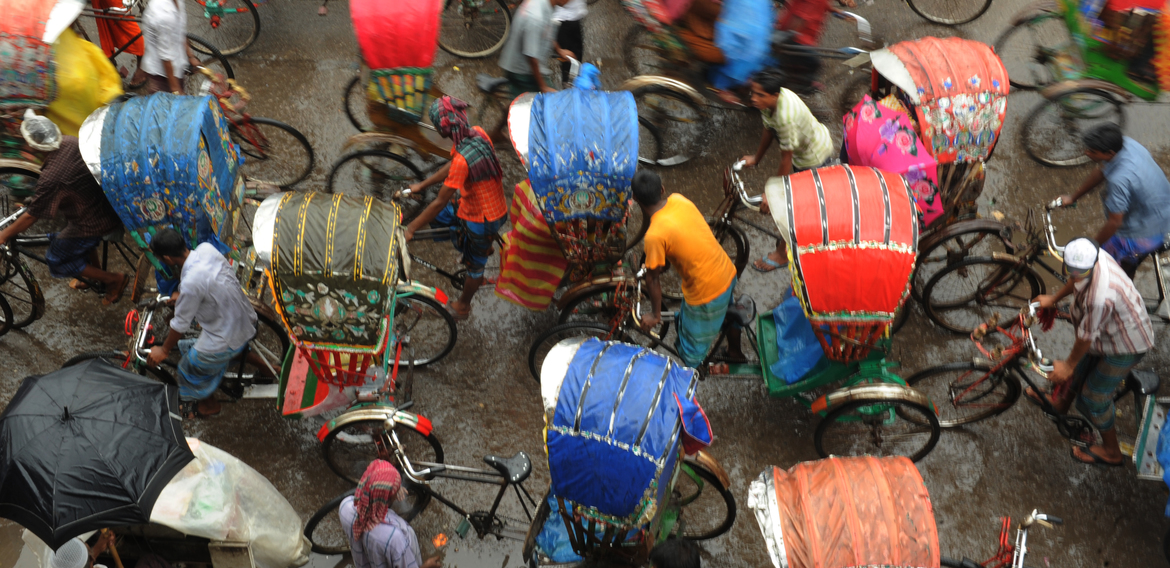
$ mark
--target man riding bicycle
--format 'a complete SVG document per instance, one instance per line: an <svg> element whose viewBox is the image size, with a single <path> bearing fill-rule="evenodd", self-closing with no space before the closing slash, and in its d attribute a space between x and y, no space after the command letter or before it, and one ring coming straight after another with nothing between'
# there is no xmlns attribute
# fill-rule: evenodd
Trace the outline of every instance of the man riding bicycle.
<svg viewBox="0 0 1170 568"><path fill-rule="evenodd" d="M179 269L180 292L171 296L175 307L168 334L163 345L152 347L147 362L152 367L164 361L177 345L180 353L177 376L182 409L185 419L219 414L221 406L214 396L231 361L240 355L257 330L257 315L225 257L210 243L199 244L194 250L189 250L181 234L173 229L165 229L155 234L150 244L151 250L161 262ZM198 323L203 330L197 339L183 339L183 334L190 330L193 323Z"/></svg>

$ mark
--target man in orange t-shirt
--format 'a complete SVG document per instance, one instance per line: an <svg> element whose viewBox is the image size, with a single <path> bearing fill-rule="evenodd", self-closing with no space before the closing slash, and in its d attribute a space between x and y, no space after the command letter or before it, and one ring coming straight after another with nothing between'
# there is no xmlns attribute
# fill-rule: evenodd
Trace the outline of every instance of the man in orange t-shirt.
<svg viewBox="0 0 1170 568"><path fill-rule="evenodd" d="M406 237L408 242L418 229L428 224L451 227L453 244L462 254L462 262L468 270L460 298L448 303L448 307L457 320L469 318L471 299L484 281L484 270L487 260L494 251L494 240L506 220L507 206L502 183L502 172L492 144L482 128L470 126L464 110L469 105L458 99L445 96L434 101L430 109L432 124L441 135L453 141L451 162L420 183L410 185L413 195L420 195L424 188L442 181L443 186L435 200L406 227ZM461 194L457 204L449 202L457 190Z"/></svg>
<svg viewBox="0 0 1170 568"><path fill-rule="evenodd" d="M662 298L659 275L670 265L681 277L684 303L676 319L678 331L677 350L688 367L697 367L702 363L720 331L728 309L732 302L737 273L735 265L713 235L703 216L692 202L680 194L666 195L659 175L647 170L635 173L632 184L634 198L643 209L643 219L650 219L644 242L647 290L652 303L652 313L642 317L642 328L648 331L661 321ZM726 360L743 362L744 358L740 348L739 330L735 329L728 333L729 346Z"/></svg>

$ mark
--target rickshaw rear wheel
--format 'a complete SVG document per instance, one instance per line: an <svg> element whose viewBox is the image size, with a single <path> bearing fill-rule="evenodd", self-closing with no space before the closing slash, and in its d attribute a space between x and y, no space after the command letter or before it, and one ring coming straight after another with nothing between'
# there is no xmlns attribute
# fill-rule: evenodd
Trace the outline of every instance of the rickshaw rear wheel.
<svg viewBox="0 0 1170 568"><path fill-rule="evenodd" d="M909 400L881 397L867 398L850 401L831 409L818 425L815 435L814 442L818 454L824 459L832 455L847 456L904 456L916 462L929 453L938 442L941 432L939 420L933 409Z"/></svg>
<svg viewBox="0 0 1170 568"><path fill-rule="evenodd" d="M698 541L714 538L726 533L734 523L737 513L737 505L731 490L723 485L714 472L695 462L687 462L682 465L682 471L672 489L672 493L682 509L680 513L681 535L685 539ZM712 497L710 493L716 493L718 497ZM701 505L703 510L697 510Z"/></svg>
<svg viewBox="0 0 1170 568"><path fill-rule="evenodd" d="M977 7L970 2L956 2L952 0L906 0L908 5L916 14L929 21L937 24L951 26L966 24L982 16L990 7L992 0L982 0L982 4Z"/></svg>
<svg viewBox="0 0 1170 568"><path fill-rule="evenodd" d="M0 296L0 336L2 336L12 329L13 327L12 323L13 317L11 309L7 301L2 294Z"/></svg>
<svg viewBox="0 0 1170 568"><path fill-rule="evenodd" d="M576 337L595 337L604 341L613 338L616 334L611 333L610 326L600 323L581 321L572 321L555 326L537 337L529 351L528 358L528 365L530 374L536 382L540 384L540 371L545 358L550 350L561 341Z"/></svg>
<svg viewBox="0 0 1170 568"><path fill-rule="evenodd" d="M244 123L229 125L231 139L238 144L247 158L242 168L245 176L252 180L277 186L284 191L311 175L315 161L315 154L311 145L303 134L293 127L277 120L259 117L252 117Z"/></svg>
<svg viewBox="0 0 1170 568"><path fill-rule="evenodd" d="M368 99L365 90L361 84L361 75L359 74L351 79L347 85L343 97L343 107L347 117L356 129L360 132L371 132L375 127L368 117L367 111Z"/></svg>
<svg viewBox="0 0 1170 568"><path fill-rule="evenodd" d="M34 275L25 263L21 261L19 255L13 254L6 257L0 257L0 296L4 296L10 311L4 314L4 321L13 328L19 329L24 328L43 316L45 309L45 301L44 296Z"/></svg>
<svg viewBox="0 0 1170 568"><path fill-rule="evenodd" d="M1113 94L1099 89L1083 88L1057 95L1038 104L1031 112L1025 121L1022 132L1022 143L1027 154L1041 164L1052 167L1070 167L1088 163L1091 159L1084 154L1085 147L1081 139L1082 134L1095 126L1108 122L1115 123L1124 130L1125 118L1123 103Z"/></svg>
<svg viewBox="0 0 1170 568"><path fill-rule="evenodd" d="M921 302L923 297L923 290L931 278L946 267L974 256L989 256L997 252L1011 252L1011 228L1004 224L996 221L980 219L955 222L933 233L921 242L911 281L911 291L914 299Z"/></svg>
<svg viewBox="0 0 1170 568"><path fill-rule="evenodd" d="M709 116L705 108L701 107L687 94L663 84L652 84L637 88L632 91L637 108L641 130L652 127L652 132L658 133L656 157L638 156L641 163L651 163L661 166L672 166L681 164L701 154L709 127ZM647 147L640 143L640 154Z"/></svg>
<svg viewBox="0 0 1170 568"><path fill-rule="evenodd" d="M1018 90L1032 90L1046 86L1054 80L1048 66L1050 54L1044 53L1072 40L1060 12L1043 12L1027 20L1006 29L994 42L994 52L1000 57L1008 74L1011 87Z"/></svg>
<svg viewBox="0 0 1170 568"><path fill-rule="evenodd" d="M465 0L447 0L441 15L441 27L438 42L440 48L456 56L466 58L481 58L489 56L502 48L511 30L511 13L505 0L488 0L481 2L469 2ZM470 4L476 12L471 15L464 13ZM481 3L479 7L473 6Z"/></svg>
<svg viewBox="0 0 1170 568"><path fill-rule="evenodd" d="M988 364L965 361L936 366L918 372L906 379L907 385L925 394L935 403L939 416L939 423L942 428L950 428L979 421L999 414L1007 410L1018 400L1021 393L1021 383L1008 372L999 372L988 376L991 368Z"/></svg>
<svg viewBox="0 0 1170 568"><path fill-rule="evenodd" d="M100 359L113 366L122 368L128 357L128 353L124 351L110 351L106 352L89 352L78 355L68 360L63 364L62 368L73 366L92 359ZM177 384L170 371L163 368L151 368L143 366L139 368L129 369L133 372L172 386ZM171 364L163 362L169 367L173 368Z"/></svg>
<svg viewBox="0 0 1170 568"><path fill-rule="evenodd" d="M208 0L185 0L188 17L188 28L216 41L219 49L224 55L233 55L241 52L253 44L258 37L261 25L259 14L252 0L218 0L221 7L235 12L225 13L213 26L210 17L204 15ZM199 46L192 45L192 49L201 53L208 53Z"/></svg>
<svg viewBox="0 0 1170 568"><path fill-rule="evenodd" d="M355 489L351 489L329 501L312 515L306 524L303 535L310 541L312 553L329 555L344 554L350 550L349 542L338 515L341 502L346 498L354 494Z"/></svg>
<svg viewBox="0 0 1170 568"><path fill-rule="evenodd" d="M426 296L415 294L397 298L393 322L398 336L410 336L412 341L408 352L403 354L417 367L424 367L440 360L452 351L457 339L457 327L454 318L444 305L433 299Z"/></svg>
<svg viewBox="0 0 1170 568"><path fill-rule="evenodd" d="M1035 270L1012 259L985 257L972 257L958 263L952 264L937 273L926 286L923 292L923 304L929 318L936 324L957 334L968 335L979 325L987 321L993 313L999 313L1003 321L1014 316L1033 298L1045 292L1045 286Z"/></svg>
<svg viewBox="0 0 1170 568"><path fill-rule="evenodd" d="M333 429L327 434L322 443L322 451L330 470L340 477L356 485L370 463L379 458L378 445L385 445L381 440L386 435L384 419L367 419L354 421ZM411 462L444 463L444 452L439 440L433 431L425 434L404 422L396 422L395 429L404 451ZM403 501L402 510L395 509L405 520L412 518L425 508L430 499L430 494L409 482L407 477L403 474L404 486L408 489L409 497ZM394 463L395 467L402 473L401 465Z"/></svg>
<svg viewBox="0 0 1170 568"><path fill-rule="evenodd" d="M193 51L200 53L199 59L202 66L207 68L216 74L222 75L228 79L234 79L234 71L227 59L217 48L198 36L188 34L187 37ZM210 86L210 78L194 70L190 70L190 72L184 80L184 93L193 96L202 96L208 94Z"/></svg>
<svg viewBox="0 0 1170 568"><path fill-rule="evenodd" d="M390 199L394 193L403 189L409 184L423 179L422 174L415 165L405 158L384 150L365 150L345 155L334 165L329 175L325 189L325 193L340 193L355 197L372 196L383 200ZM347 168L354 168L351 174Z"/></svg>

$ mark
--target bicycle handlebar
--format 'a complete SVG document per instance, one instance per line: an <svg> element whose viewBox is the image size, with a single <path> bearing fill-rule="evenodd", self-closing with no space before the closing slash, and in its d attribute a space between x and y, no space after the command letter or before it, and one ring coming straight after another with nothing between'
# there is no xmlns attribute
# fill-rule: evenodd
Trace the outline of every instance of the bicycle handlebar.
<svg viewBox="0 0 1170 568"><path fill-rule="evenodd" d="M735 162L727 169L726 174L732 189L736 191L740 200L745 207L758 212L763 199L763 195L754 196L754 197L748 195L743 181L739 174L745 166L745 160L740 160Z"/></svg>

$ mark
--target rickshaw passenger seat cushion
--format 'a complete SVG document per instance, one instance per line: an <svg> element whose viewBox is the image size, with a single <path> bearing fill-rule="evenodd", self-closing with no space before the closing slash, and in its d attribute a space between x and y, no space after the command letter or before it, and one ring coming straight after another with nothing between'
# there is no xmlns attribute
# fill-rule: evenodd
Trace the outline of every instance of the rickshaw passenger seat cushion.
<svg viewBox="0 0 1170 568"><path fill-rule="evenodd" d="M1132 389L1145 396L1156 395L1160 387L1160 378L1158 374L1151 371L1136 370L1131 371L1126 381L1127 387Z"/></svg>
<svg viewBox="0 0 1170 568"><path fill-rule="evenodd" d="M530 458L526 453L521 451L511 457L507 458L491 455L487 455L483 457L483 461L488 465L495 469L507 479L508 483L515 484L521 483L528 478L532 470L532 464Z"/></svg>

